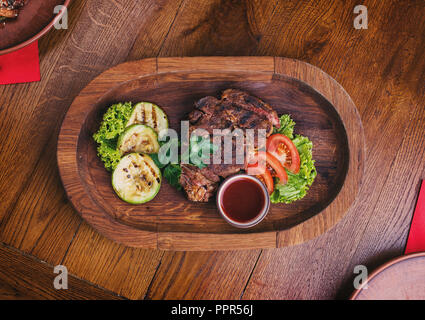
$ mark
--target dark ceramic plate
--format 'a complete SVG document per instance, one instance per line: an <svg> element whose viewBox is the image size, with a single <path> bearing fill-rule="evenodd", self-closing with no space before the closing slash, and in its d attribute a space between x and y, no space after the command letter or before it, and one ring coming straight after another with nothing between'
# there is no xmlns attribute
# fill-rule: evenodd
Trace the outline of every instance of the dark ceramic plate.
<svg viewBox="0 0 425 320"><path fill-rule="evenodd" d="M48 32L61 17L62 13L56 14L54 12L54 8L59 5L68 6L71 0L27 0L26 4L20 11L19 16L15 19L8 19L4 28L0 28L0 55L14 51L24 47L37 40Z"/></svg>
<svg viewBox="0 0 425 320"><path fill-rule="evenodd" d="M425 253L418 253L400 257L389 262L378 269L371 274L367 282L367 288L363 286L354 292L351 299L356 300L425 300Z"/></svg>

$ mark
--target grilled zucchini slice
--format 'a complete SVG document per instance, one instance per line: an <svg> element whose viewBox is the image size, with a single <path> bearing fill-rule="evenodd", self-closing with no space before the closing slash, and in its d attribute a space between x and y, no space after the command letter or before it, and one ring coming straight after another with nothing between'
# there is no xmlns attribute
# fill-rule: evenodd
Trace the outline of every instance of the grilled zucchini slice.
<svg viewBox="0 0 425 320"><path fill-rule="evenodd" d="M135 124L126 128L124 132L119 137L117 145L119 150L122 155L130 153L148 153L146 154L158 153L160 146L158 140L158 135L152 128L145 125L139 124Z"/></svg>
<svg viewBox="0 0 425 320"><path fill-rule="evenodd" d="M165 113L161 108L154 104L147 102L142 102L135 105L134 109L127 123L127 126L130 126L134 124L144 124L154 129L158 134L164 129L168 129L168 119Z"/></svg>
<svg viewBox="0 0 425 320"><path fill-rule="evenodd" d="M122 158L112 174L112 186L118 196L127 203L134 204L141 204L151 200L158 194L161 184L161 173L159 169L148 155L136 153L131 153Z"/></svg>

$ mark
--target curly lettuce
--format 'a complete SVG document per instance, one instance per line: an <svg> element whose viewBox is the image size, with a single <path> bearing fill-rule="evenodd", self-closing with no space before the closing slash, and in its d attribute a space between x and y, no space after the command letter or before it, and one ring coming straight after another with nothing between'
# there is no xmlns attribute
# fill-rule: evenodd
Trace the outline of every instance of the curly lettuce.
<svg viewBox="0 0 425 320"><path fill-rule="evenodd" d="M300 158L300 172L296 175L287 171L288 175L288 184L282 185L275 183L275 189L270 198L272 203L284 203L289 204L304 197L317 176L317 171L314 164L315 164L312 155L313 144L307 137L293 134L295 123L290 117L289 115L284 115L280 117L281 126L279 129L275 129L274 133L280 133L285 135L291 139L299 152Z"/></svg>
<svg viewBox="0 0 425 320"><path fill-rule="evenodd" d="M130 102L125 103L120 103L112 105L105 113L99 129L93 136L94 140L98 143L97 151L99 156L105 167L109 171L113 171L118 164L121 158L121 154L117 148L117 143L119 135L123 132L134 108Z"/></svg>
<svg viewBox="0 0 425 320"><path fill-rule="evenodd" d="M293 133L295 125L296 124L288 114L285 114L280 117L280 128L276 128L275 126L273 133L279 133L284 135L288 137L292 140L294 138Z"/></svg>

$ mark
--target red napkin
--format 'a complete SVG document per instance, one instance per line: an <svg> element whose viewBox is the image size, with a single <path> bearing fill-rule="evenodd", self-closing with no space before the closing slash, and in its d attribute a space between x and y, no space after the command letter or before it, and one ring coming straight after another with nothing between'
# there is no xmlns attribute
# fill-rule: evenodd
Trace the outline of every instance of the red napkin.
<svg viewBox="0 0 425 320"><path fill-rule="evenodd" d="M408 254L418 252L425 252L425 179L422 182L420 191L416 207L412 221L407 243L405 251L405 254Z"/></svg>
<svg viewBox="0 0 425 320"><path fill-rule="evenodd" d="M5 55L0 55L0 85L16 83L22 83L27 82L40 81L40 72L39 59L38 42L36 41L31 44L21 49Z"/></svg>

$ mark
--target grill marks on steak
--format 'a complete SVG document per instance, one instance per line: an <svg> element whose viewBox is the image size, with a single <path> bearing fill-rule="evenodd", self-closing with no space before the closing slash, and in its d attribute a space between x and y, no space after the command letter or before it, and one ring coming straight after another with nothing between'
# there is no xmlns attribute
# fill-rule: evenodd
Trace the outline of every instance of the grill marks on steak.
<svg viewBox="0 0 425 320"><path fill-rule="evenodd" d="M207 167L201 169L193 165L181 165L182 170L180 178L180 183L185 191L189 200L193 201L202 202L207 202L214 194L217 189L220 180L219 176L215 174Z"/></svg>
<svg viewBox="0 0 425 320"><path fill-rule="evenodd" d="M222 130L227 129L231 131L235 129L264 129L270 135L274 126L279 126L279 119L277 113L270 106L259 99L239 90L232 89L228 89L224 91L220 100L211 96L204 97L195 103L195 109L188 115L190 126L190 133L199 128L205 130L212 136L214 128ZM180 182L190 201L207 202L214 195L221 178L225 178L238 172L243 169L243 164L235 164L235 154L232 155L233 160L232 164L225 164L223 158L221 164L211 164L202 169L192 165L182 165L182 172L180 178ZM234 142L233 151L235 151L235 140Z"/></svg>
<svg viewBox="0 0 425 320"><path fill-rule="evenodd" d="M273 128L273 123L269 118L276 118L279 124L279 120L277 114L274 110L266 111L268 106L259 99L250 96L246 93L238 90L230 89L223 92L223 97L220 101L214 97L208 96L201 99L195 103L195 109L189 115L189 121L191 125L191 132L197 128L206 129L211 135L214 129L228 129L233 130L237 128L244 129L263 129L270 133ZM255 101L256 105L248 103L241 103L241 99Z"/></svg>
<svg viewBox="0 0 425 320"><path fill-rule="evenodd" d="M276 111L273 110L270 105L267 104L261 100L242 91L232 89L228 89L223 92L222 96L222 100L231 102L234 105L261 115L268 119L271 123L273 125L278 128L280 127L280 123L279 118Z"/></svg>

